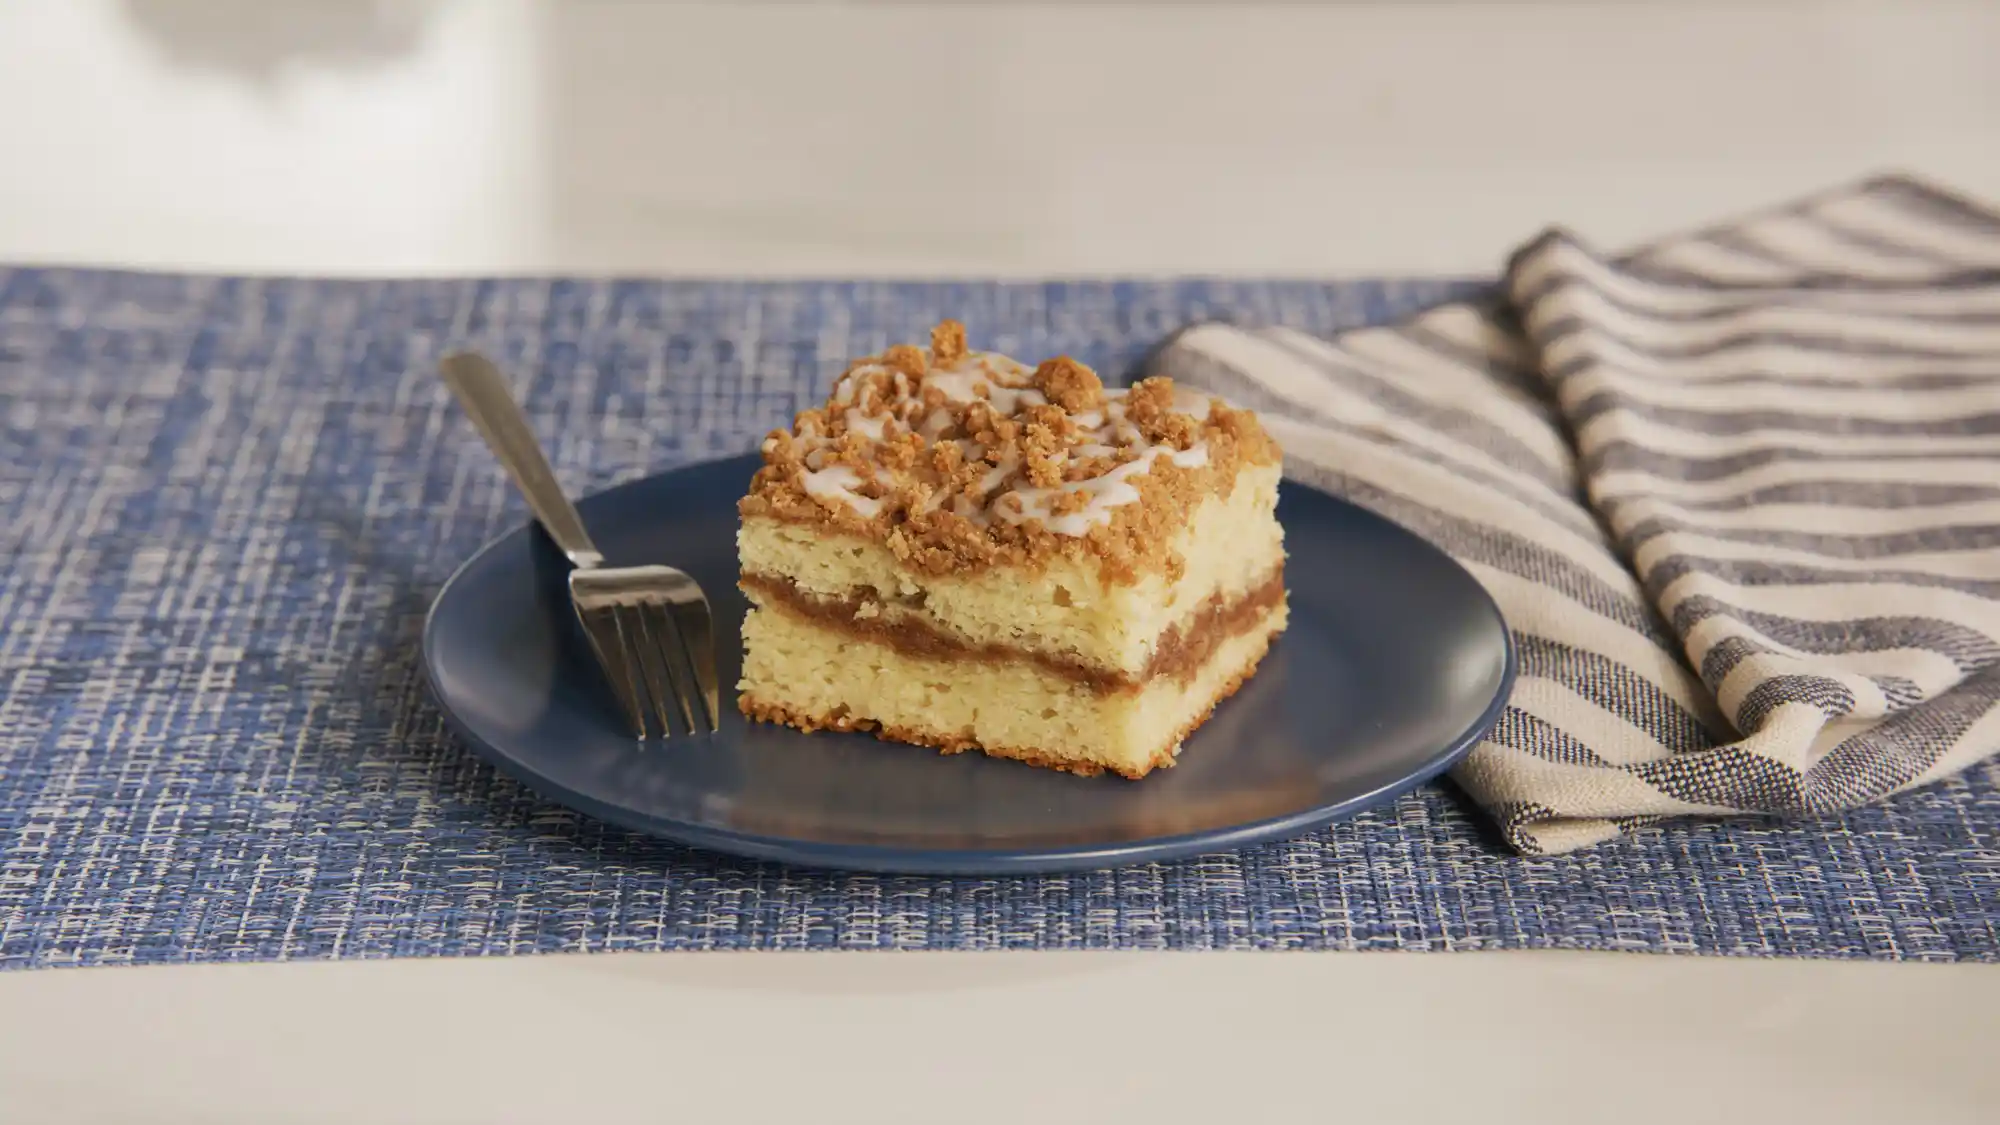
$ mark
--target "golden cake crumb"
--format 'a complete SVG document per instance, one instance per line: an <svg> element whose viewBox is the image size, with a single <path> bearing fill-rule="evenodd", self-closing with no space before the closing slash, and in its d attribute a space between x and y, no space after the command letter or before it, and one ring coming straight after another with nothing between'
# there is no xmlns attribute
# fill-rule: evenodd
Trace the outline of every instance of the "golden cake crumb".
<svg viewBox="0 0 2000 1125"><path fill-rule="evenodd" d="M1036 369L1035 383L1047 398L1065 411L1076 413L1097 409L1104 405L1105 399L1103 384L1094 371L1069 357L1061 356L1046 361Z"/></svg>
<svg viewBox="0 0 2000 1125"><path fill-rule="evenodd" d="M966 354L966 333L964 324L955 320L945 320L932 330L932 354L938 364L947 365L958 362Z"/></svg>

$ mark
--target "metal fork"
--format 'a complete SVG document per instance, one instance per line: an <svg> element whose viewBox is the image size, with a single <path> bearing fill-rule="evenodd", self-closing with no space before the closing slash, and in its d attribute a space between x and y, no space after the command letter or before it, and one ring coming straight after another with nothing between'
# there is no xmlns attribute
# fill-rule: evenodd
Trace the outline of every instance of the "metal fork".
<svg viewBox="0 0 2000 1125"><path fill-rule="evenodd" d="M649 738L648 717L657 722L655 736L664 739L672 734L671 714L677 710L687 732L719 729L718 688L710 604L696 581L683 571L667 566L606 567L574 506L564 495L501 371L481 355L458 351L441 360L442 376L525 498L536 519L573 566L568 582L574 611L636 735Z"/></svg>

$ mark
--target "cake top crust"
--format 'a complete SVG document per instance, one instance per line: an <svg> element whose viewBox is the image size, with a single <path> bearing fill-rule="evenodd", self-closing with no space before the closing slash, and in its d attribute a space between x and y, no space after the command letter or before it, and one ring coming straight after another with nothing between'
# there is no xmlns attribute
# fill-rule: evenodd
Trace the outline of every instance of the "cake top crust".
<svg viewBox="0 0 2000 1125"><path fill-rule="evenodd" d="M741 515L805 523L881 542L907 567L934 575L999 566L1033 568L1060 555L1092 559L1113 582L1179 567L1169 542L1202 498L1230 489L1244 465L1276 463L1280 452L1252 413L1154 377L1125 390L1107 390L1092 369L1064 355L1030 368L1004 355L969 350L963 324L947 320L933 330L929 349L903 344L850 364L824 406L799 413L791 429L773 431L762 445L764 464L739 507Z"/></svg>

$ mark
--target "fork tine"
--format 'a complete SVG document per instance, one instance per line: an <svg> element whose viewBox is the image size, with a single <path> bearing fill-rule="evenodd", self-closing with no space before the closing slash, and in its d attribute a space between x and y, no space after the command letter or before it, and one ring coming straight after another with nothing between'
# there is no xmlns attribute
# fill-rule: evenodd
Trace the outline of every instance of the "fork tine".
<svg viewBox="0 0 2000 1125"><path fill-rule="evenodd" d="M635 659L638 642L630 622L617 605L613 604L603 608L602 612L611 620L616 640L614 658L623 671L623 676L631 694L631 707L638 720L637 727L641 741L656 734L651 728L653 720L647 715L650 697L641 664Z"/></svg>
<svg viewBox="0 0 2000 1125"><path fill-rule="evenodd" d="M675 702L690 735L698 731L689 700L692 693L687 682L687 674L679 667L675 652L682 644L678 631L668 614L666 606L660 603L642 603L641 615L649 630L648 640L671 684Z"/></svg>
<svg viewBox="0 0 2000 1125"><path fill-rule="evenodd" d="M705 597L690 603L675 602L671 607L672 616L677 625L685 655L692 670L703 701L708 731L719 730L719 689L716 669L711 612Z"/></svg>
<svg viewBox="0 0 2000 1125"><path fill-rule="evenodd" d="M658 735L661 739L670 738L672 729L669 699L672 692L665 669L659 659L660 649L648 626L643 608L621 604L618 609L621 632L626 640L625 657L640 668L651 700L652 709L660 724Z"/></svg>
<svg viewBox="0 0 2000 1125"><path fill-rule="evenodd" d="M640 687L634 678L635 673L624 657L624 645L615 616L608 611L597 609L586 611L579 608L577 614L580 624L619 705L636 737L643 740L647 735Z"/></svg>

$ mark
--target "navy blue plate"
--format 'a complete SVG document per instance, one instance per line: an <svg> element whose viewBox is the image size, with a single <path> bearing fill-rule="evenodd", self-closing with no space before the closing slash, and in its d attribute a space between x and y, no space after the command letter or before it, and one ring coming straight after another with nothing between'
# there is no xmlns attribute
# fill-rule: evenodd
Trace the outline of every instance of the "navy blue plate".
<svg viewBox="0 0 2000 1125"><path fill-rule="evenodd" d="M1286 482L1277 508L1286 533L1292 623L1252 680L1187 741L1177 766L1134 782L1115 777L1082 778L973 754L950 756L857 734L805 733L745 721L729 704L740 669L740 626L747 604L736 587L735 506L758 462L746 457L693 466L610 489L579 504L593 535L613 564L670 561L698 578L714 607L726 712L720 733L643 746L624 733L567 605L565 562L542 535L526 526L490 543L451 578L431 610L424 634L425 667L447 717L472 748L503 771L557 802L608 822L722 852L820 867L935 874L1019 874L1100 868L1209 853L1300 834L1401 794L1455 764L1496 720L1513 679L1513 649L1498 610L1470 575L1429 544L1379 516L1320 492Z"/></svg>

